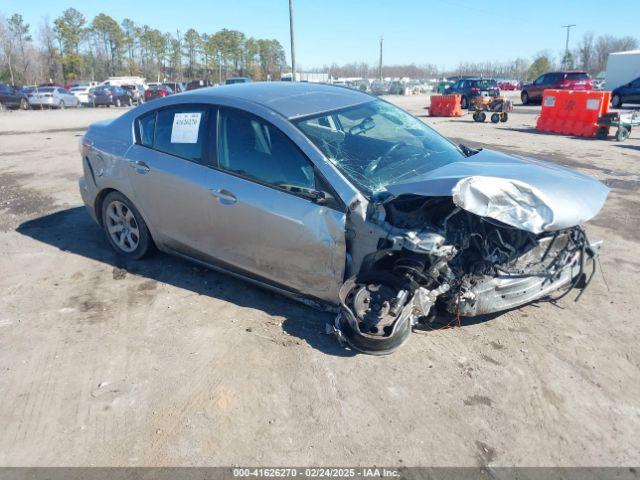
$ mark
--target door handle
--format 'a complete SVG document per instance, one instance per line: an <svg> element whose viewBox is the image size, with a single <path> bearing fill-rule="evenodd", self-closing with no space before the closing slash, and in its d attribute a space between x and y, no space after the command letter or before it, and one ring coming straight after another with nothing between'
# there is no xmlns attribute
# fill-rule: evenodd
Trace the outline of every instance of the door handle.
<svg viewBox="0 0 640 480"><path fill-rule="evenodd" d="M233 204L237 202L237 197L231 192L225 189L210 189L210 193L219 200L220 203L227 205Z"/></svg>
<svg viewBox="0 0 640 480"><path fill-rule="evenodd" d="M137 160L139 161L132 161L130 162L130 166L135 169L137 173L146 173L150 171L150 167L143 161Z"/></svg>

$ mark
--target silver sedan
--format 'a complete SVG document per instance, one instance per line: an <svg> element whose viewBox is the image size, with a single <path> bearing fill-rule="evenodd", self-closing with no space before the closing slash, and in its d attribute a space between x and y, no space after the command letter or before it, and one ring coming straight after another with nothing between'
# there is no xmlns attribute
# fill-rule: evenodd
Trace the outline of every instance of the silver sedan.
<svg viewBox="0 0 640 480"><path fill-rule="evenodd" d="M339 311L332 331L354 349L375 354L389 353L405 342L412 328L429 327L446 315L452 318L503 311L589 282L584 267L594 265L600 242L589 242L581 224L599 213L609 190L595 179L553 164L452 143L403 110L367 94L340 87L272 81L201 89L143 104L116 119L91 125L81 143L84 173L79 188L89 213L104 230L113 248L122 255L137 260L156 248L232 274L310 304Z"/></svg>
<svg viewBox="0 0 640 480"><path fill-rule="evenodd" d="M28 96L29 102L32 107L43 107L64 109L68 107L80 107L80 102L77 97L65 89L60 87L40 87L33 90Z"/></svg>

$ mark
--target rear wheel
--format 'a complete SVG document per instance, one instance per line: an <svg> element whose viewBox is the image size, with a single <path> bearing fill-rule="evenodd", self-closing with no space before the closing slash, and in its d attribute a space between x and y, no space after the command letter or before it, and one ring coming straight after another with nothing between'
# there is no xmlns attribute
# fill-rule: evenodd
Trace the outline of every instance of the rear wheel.
<svg viewBox="0 0 640 480"><path fill-rule="evenodd" d="M491 122L495 124L499 123L500 121L500 114L498 113L493 113L491 116Z"/></svg>
<svg viewBox="0 0 640 480"><path fill-rule="evenodd" d="M629 136L630 132L626 127L622 126L620 126L617 131L616 134L616 140L622 142L620 141L625 141Z"/></svg>
<svg viewBox="0 0 640 480"><path fill-rule="evenodd" d="M117 107L121 107L122 103L120 99L121 98L116 98L115 105Z"/></svg>
<svg viewBox="0 0 640 480"><path fill-rule="evenodd" d="M128 105L131 106L133 105L133 101L131 97L129 97L128 101Z"/></svg>
<svg viewBox="0 0 640 480"><path fill-rule="evenodd" d="M621 96L618 94L614 94L612 98L612 106L615 108L621 108L623 103L622 100Z"/></svg>
<svg viewBox="0 0 640 480"><path fill-rule="evenodd" d="M479 112L478 115L478 121L480 122L484 122L486 119L486 114L483 112Z"/></svg>
<svg viewBox="0 0 640 480"><path fill-rule="evenodd" d="M108 193L102 204L102 222L108 241L117 253L132 259L140 259L148 253L152 245L151 237L145 222L140 214L130 200L119 192Z"/></svg>
<svg viewBox="0 0 640 480"><path fill-rule="evenodd" d="M27 100L23 98L20 102L20 108L23 110L28 110L29 108L29 104Z"/></svg>
<svg viewBox="0 0 640 480"><path fill-rule="evenodd" d="M527 92L525 91L524 90L521 94L521 100L523 105L528 105L529 103L529 96Z"/></svg>

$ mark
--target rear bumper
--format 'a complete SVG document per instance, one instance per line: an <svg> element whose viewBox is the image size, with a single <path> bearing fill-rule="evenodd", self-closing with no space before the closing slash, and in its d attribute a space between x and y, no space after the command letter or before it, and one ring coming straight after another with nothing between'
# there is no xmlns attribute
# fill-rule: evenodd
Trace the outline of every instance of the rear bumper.
<svg viewBox="0 0 640 480"><path fill-rule="evenodd" d="M95 209L95 202L97 194L97 189L90 180L88 183L84 177L80 177L78 182L79 186L79 190L84 204L88 212L91 217L96 223L100 223L97 217Z"/></svg>
<svg viewBox="0 0 640 480"><path fill-rule="evenodd" d="M583 266L579 265L581 256L578 252L553 279L539 276L521 276L499 275L492 277L487 276L466 293L463 299L457 307L461 316L475 316L503 311L518 307L536 300L543 298L569 284L584 269L586 261L598 256L602 245L602 241L590 242L590 248L594 255L590 257L586 255L582 258Z"/></svg>

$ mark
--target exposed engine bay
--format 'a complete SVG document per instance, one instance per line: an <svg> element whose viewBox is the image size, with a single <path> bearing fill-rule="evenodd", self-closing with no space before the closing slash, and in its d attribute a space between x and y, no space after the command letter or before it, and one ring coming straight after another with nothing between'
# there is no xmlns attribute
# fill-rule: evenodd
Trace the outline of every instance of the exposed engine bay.
<svg viewBox="0 0 640 480"><path fill-rule="evenodd" d="M396 197L389 201L372 204L366 224L350 226L352 234L348 246L353 256L352 276L345 282L340 291L341 310L335 322L334 332L354 349L367 353L384 354L394 351L406 341L412 328L429 327L440 317L458 318L476 316L510 309L544 297L565 288L563 295L574 287L586 287L593 275L600 242L590 244L581 226L537 233L514 227L488 217L482 217L458 207L451 196L428 197L409 194ZM591 274L587 280L584 269L588 259L592 261Z"/></svg>

